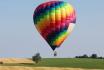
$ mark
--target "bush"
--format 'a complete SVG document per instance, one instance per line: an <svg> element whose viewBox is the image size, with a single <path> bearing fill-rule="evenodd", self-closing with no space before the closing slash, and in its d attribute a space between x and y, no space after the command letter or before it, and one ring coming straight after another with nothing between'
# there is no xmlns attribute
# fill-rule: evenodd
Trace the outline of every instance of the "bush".
<svg viewBox="0 0 104 70"><path fill-rule="evenodd" d="M81 57L83 58L87 58L89 57L85 54Z"/></svg>
<svg viewBox="0 0 104 70"><path fill-rule="evenodd" d="M75 56L75 58L89 58L100 59L104 59L104 57L98 57L97 54L93 54L89 57L88 55L87 57L87 54L82 55L84 56Z"/></svg>
<svg viewBox="0 0 104 70"><path fill-rule="evenodd" d="M90 58L98 58L97 55L98 54L92 54Z"/></svg>
<svg viewBox="0 0 104 70"><path fill-rule="evenodd" d="M98 57L98 59L103 59L103 57Z"/></svg>
<svg viewBox="0 0 104 70"><path fill-rule="evenodd" d="M75 56L75 58L79 58L79 56Z"/></svg>
<svg viewBox="0 0 104 70"><path fill-rule="evenodd" d="M32 60L37 63L40 61L41 61L42 57L41 59L40 53L36 53L33 57L32 55Z"/></svg>
<svg viewBox="0 0 104 70"><path fill-rule="evenodd" d="M0 64L2 64L4 63L0 61Z"/></svg>
<svg viewBox="0 0 104 70"><path fill-rule="evenodd" d="M87 58L89 57L85 54L82 56L77 56L74 58Z"/></svg>

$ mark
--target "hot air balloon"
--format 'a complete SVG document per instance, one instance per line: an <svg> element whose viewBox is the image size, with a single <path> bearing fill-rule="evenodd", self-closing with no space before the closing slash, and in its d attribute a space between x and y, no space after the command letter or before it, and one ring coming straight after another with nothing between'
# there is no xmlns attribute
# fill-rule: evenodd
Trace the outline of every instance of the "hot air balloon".
<svg viewBox="0 0 104 70"><path fill-rule="evenodd" d="M47 42L49 44L53 51L57 48L60 47L60 46L67 37L72 31L75 25L76 21L76 14L75 10L69 3L62 1L48 1L50 2L46 2L39 5L35 10L33 16L34 24L36 27L36 28L41 35Z"/></svg>

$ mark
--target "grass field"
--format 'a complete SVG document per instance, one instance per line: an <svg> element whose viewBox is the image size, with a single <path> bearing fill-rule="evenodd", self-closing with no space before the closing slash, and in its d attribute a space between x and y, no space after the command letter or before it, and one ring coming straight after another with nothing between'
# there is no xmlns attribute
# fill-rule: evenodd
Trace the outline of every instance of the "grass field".
<svg viewBox="0 0 104 70"><path fill-rule="evenodd" d="M86 58L81 59L77 58L78 59L74 58L45 58L40 61L42 62L40 62L37 64L36 64L32 62L28 63L29 62L25 63L21 63L23 62L17 63L8 63L0 64L0 66L18 66L31 67L60 67L64 68L62 67L67 68L77 68L90 69L104 69L104 59L84 59ZM29 60L31 60L30 58Z"/></svg>

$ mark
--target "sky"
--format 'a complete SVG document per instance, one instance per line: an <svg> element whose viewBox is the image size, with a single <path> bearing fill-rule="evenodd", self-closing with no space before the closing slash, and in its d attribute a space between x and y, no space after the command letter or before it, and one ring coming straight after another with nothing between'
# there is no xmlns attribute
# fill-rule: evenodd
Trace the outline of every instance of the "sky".
<svg viewBox="0 0 104 70"><path fill-rule="evenodd" d="M49 0L0 0L0 57L18 57L25 58L32 57L35 53L39 52L42 57L47 58L54 58L52 49L50 47L46 42L41 36L36 29L33 22L33 13L36 7L40 4L44 2L51 1ZM69 3L75 8L77 15L77 20L76 25L71 35L69 36L68 37L60 47L56 49L58 56L56 57L62 57L60 58L69 57L74 57L74 56L86 54L90 56L90 55L94 53L98 54L98 56L103 56L104 58L104 0L64 0L64 1Z"/></svg>

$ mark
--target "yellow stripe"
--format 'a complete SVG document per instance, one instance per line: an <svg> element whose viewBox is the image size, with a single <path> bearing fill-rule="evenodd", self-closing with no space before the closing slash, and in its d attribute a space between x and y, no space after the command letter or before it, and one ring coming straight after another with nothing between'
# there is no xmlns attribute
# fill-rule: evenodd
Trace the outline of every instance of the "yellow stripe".
<svg viewBox="0 0 104 70"><path fill-rule="evenodd" d="M68 35L67 31L66 33L62 35L59 37L58 36L58 40L57 38L53 44L57 46L60 46L63 41L65 40Z"/></svg>
<svg viewBox="0 0 104 70"><path fill-rule="evenodd" d="M68 4L65 5L66 13L68 16L72 14L74 10L72 6Z"/></svg>
<svg viewBox="0 0 104 70"><path fill-rule="evenodd" d="M75 25L76 24L71 23L70 24L67 31L62 35L57 38L53 43L55 45L60 46L61 44L67 37L68 36L70 35Z"/></svg>
<svg viewBox="0 0 104 70"><path fill-rule="evenodd" d="M56 12L55 16L56 14L56 21L61 21L61 8L59 6L59 8L55 10L55 14Z"/></svg>
<svg viewBox="0 0 104 70"><path fill-rule="evenodd" d="M62 20L66 18L66 11L64 7L62 7L61 10L61 16L63 19Z"/></svg>

